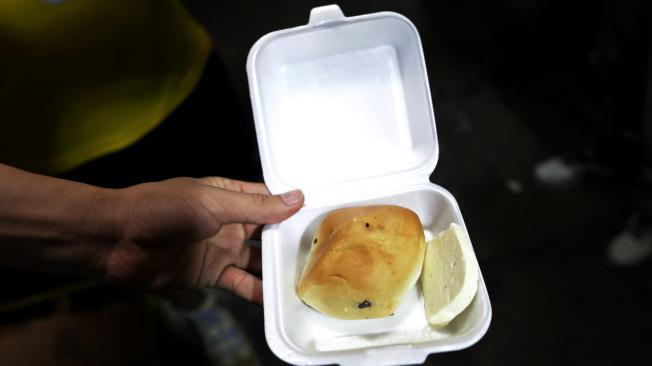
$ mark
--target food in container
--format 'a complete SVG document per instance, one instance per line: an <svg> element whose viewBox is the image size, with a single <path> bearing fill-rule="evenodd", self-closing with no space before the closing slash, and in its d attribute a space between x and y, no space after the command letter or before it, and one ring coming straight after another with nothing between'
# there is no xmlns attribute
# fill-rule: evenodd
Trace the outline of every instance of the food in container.
<svg viewBox="0 0 652 366"><path fill-rule="evenodd" d="M297 287L298 296L308 305L324 314L341 319L365 319L392 316L407 291L415 285L421 273L425 251L425 242L423 229L418 217L413 211L399 206L387 205L345 208L333 211L321 222L312 241L309 256Z"/></svg>

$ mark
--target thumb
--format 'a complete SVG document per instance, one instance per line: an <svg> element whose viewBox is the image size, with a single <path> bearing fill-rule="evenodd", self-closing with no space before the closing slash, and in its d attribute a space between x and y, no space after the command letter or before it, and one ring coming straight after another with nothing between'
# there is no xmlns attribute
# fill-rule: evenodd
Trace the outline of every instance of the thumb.
<svg viewBox="0 0 652 366"><path fill-rule="evenodd" d="M304 200L304 194L299 190L293 190L280 195L254 194L232 191L211 187L210 202L209 208L222 224L235 223L268 224L280 222L288 218L298 211L303 206Z"/></svg>

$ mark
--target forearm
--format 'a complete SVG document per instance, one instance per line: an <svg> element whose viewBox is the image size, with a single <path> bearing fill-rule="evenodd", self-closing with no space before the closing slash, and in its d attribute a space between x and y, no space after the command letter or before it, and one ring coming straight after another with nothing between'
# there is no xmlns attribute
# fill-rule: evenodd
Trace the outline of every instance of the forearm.
<svg viewBox="0 0 652 366"><path fill-rule="evenodd" d="M74 182L29 173L0 164L0 267L9 267L34 270L102 276L106 255L115 242L118 235L114 197L114 191Z"/></svg>

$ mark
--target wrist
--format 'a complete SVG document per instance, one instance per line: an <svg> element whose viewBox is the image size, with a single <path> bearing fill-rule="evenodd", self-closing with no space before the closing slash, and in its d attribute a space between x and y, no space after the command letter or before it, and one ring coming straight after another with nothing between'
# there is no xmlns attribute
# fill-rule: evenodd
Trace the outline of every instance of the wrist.
<svg viewBox="0 0 652 366"><path fill-rule="evenodd" d="M87 195L83 200L84 209L80 211L82 223L80 230L75 233L74 244L74 251L77 255L75 261L81 271L85 273L103 280L105 277L106 265L108 258L119 241L122 235L124 224L122 218L122 190L118 190L87 186L88 190Z"/></svg>

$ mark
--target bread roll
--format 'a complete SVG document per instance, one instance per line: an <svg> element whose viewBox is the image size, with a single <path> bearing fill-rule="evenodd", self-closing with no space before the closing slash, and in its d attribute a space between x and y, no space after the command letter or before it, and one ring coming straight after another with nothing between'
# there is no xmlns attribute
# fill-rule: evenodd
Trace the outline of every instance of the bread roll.
<svg viewBox="0 0 652 366"><path fill-rule="evenodd" d="M425 250L425 243L422 225L418 217L413 211L397 206L369 206L334 210L322 221L312 241L310 254L298 284L298 295L306 304L323 313L339 319L360 319L386 317L393 314L406 291L415 284L421 272Z"/></svg>

